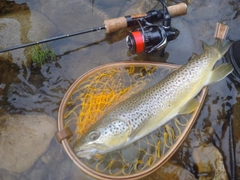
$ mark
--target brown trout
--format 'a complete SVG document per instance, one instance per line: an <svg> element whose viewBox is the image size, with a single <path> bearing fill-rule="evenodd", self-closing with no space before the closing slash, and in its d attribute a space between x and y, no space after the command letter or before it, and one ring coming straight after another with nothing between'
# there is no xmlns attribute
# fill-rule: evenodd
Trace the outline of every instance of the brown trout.
<svg viewBox="0 0 240 180"><path fill-rule="evenodd" d="M162 80L152 86L121 102L112 109L110 110L91 127L87 131L74 145L74 150L77 156L80 157L90 158L97 154L103 154L126 146L145 136L163 125L174 117L179 114L188 114L194 111L198 107L199 103L194 97L200 92L203 87L221 80L233 71L233 67L227 63L221 65L214 69L213 68L216 62L223 56L230 46L230 43L220 48L215 45L209 46L203 42L203 46L204 52L200 55L193 54L190 60L184 65L171 73Z"/></svg>

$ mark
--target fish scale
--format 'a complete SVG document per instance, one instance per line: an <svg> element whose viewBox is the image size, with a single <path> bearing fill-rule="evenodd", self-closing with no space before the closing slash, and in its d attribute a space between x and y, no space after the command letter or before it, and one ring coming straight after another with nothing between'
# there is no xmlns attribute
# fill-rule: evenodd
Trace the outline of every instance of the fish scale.
<svg viewBox="0 0 240 180"><path fill-rule="evenodd" d="M103 154L126 146L145 136L163 125L174 117L179 114L187 114L193 112L198 107L199 102L193 98L200 92L203 87L210 84L218 81L222 79L232 72L233 68L230 64L223 64L213 70L215 64L229 48L230 44L220 48L215 45L209 46L203 42L204 52L200 55L193 54L190 60L180 68L171 73L162 80L150 87L121 102L112 109L110 110L90 128L89 128L87 133L81 137L75 145L74 150L79 157L90 158L96 154ZM94 134L94 138L90 137Z"/></svg>

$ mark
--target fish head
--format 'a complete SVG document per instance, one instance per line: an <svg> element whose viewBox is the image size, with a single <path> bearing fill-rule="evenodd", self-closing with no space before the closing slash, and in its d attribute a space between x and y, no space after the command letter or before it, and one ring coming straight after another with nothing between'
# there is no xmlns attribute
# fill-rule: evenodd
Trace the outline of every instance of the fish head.
<svg viewBox="0 0 240 180"><path fill-rule="evenodd" d="M104 154L119 148L124 144L125 144L130 134L131 130L129 126L125 121L119 120L115 120L107 123L98 123L89 129L86 134L79 138L74 145L74 151L78 157L83 158L91 159L94 156L98 154Z"/></svg>

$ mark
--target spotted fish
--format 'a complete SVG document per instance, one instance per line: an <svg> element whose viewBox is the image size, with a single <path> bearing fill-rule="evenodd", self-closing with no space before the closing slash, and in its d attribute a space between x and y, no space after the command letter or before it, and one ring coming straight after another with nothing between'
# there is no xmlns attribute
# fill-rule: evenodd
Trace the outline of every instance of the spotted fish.
<svg viewBox="0 0 240 180"><path fill-rule="evenodd" d="M90 158L97 154L103 154L126 146L145 136L158 128L179 114L188 114L194 111L199 106L199 102L194 98L201 90L205 86L216 82L222 79L233 71L233 67L227 63L221 65L213 69L216 62L223 56L230 46L230 43L223 47L219 47L215 44L211 46L208 45L203 42L203 46L204 52L200 55L193 54L190 60L180 68L174 71L164 78L163 80L123 101L109 111L90 128L88 130L74 145L74 150L77 156L80 157Z"/></svg>

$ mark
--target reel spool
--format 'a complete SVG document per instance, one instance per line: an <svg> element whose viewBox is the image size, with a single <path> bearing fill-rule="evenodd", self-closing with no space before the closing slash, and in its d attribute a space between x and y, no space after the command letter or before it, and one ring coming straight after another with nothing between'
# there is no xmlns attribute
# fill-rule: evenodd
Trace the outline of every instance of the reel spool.
<svg viewBox="0 0 240 180"><path fill-rule="evenodd" d="M162 3L163 9L163 20L162 25L156 25L151 23L147 21L147 17L138 19L139 28L130 32L130 33L126 38L126 42L128 50L133 54L145 53L147 54L158 51L164 51L168 41L174 40L178 36L180 32L176 29L171 28L171 17L166 5L163 1L159 1ZM161 18L157 19L161 21Z"/></svg>
<svg viewBox="0 0 240 180"><path fill-rule="evenodd" d="M172 29L168 31L165 30L163 26L153 25L152 23L141 28L135 30L130 33L126 38L127 47L129 51L133 54L145 53L148 54L157 51L163 50L166 46L168 41L175 39L179 34L180 32L176 29Z"/></svg>

